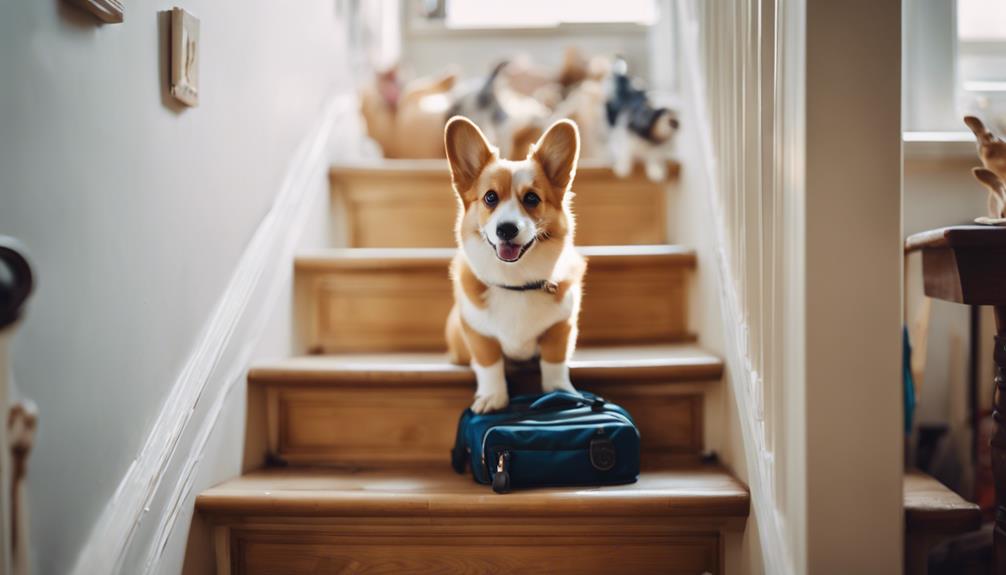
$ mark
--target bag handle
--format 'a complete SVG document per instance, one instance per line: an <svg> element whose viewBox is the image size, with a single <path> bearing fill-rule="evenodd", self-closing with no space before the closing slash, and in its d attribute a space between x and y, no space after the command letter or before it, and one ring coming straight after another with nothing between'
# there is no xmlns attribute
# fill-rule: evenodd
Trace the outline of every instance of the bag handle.
<svg viewBox="0 0 1006 575"><path fill-rule="evenodd" d="M605 403L604 399L591 394L562 391L554 391L544 395L532 403L528 408L533 411L538 410L549 409L561 407L566 408L571 408L583 406L590 406L596 410L601 409Z"/></svg>

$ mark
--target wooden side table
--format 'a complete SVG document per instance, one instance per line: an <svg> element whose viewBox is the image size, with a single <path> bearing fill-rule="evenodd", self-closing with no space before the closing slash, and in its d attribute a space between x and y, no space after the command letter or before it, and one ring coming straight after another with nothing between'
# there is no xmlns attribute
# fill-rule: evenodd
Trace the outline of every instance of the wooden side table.
<svg viewBox="0 0 1006 575"><path fill-rule="evenodd" d="M968 225L943 228L920 233L909 237L906 243L906 250L921 252L925 295L930 297L970 305L989 305L994 307L996 327L995 344L992 356L995 364L993 414L995 429L990 443L996 500L994 542L996 574L1006 575L1006 427L1003 422L1006 412L1006 298L1006 227Z"/></svg>

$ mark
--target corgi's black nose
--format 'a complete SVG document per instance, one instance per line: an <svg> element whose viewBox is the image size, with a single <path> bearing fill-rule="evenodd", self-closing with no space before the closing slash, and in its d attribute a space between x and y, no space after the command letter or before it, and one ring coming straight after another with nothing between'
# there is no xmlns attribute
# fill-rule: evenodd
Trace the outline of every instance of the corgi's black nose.
<svg viewBox="0 0 1006 575"><path fill-rule="evenodd" d="M508 223L502 223L497 226L496 233L498 238L505 241L509 241L516 237L518 233L518 229L515 224L507 222Z"/></svg>

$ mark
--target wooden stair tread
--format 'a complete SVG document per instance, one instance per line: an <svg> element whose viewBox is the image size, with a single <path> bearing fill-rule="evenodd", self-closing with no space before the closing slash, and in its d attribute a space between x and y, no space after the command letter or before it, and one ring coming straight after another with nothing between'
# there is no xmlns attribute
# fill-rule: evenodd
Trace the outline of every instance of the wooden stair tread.
<svg viewBox="0 0 1006 575"><path fill-rule="evenodd" d="M749 510L749 494L747 488L721 467L709 466L663 471L644 471L637 483L618 486L555 488L520 490L501 496L493 493L488 486L476 484L469 475L457 475L445 465L423 469L338 470L321 468L265 468L226 482L201 493L195 502L198 510L213 515L280 516L389 516L528 517L537 515L590 517L597 516L694 517L745 518Z"/></svg>
<svg viewBox="0 0 1006 575"><path fill-rule="evenodd" d="M903 481L903 493L906 525L908 532L947 533L961 533L977 529L982 523L981 511L977 504L967 501L932 477L917 470L910 470L905 473Z"/></svg>
<svg viewBox="0 0 1006 575"><path fill-rule="evenodd" d="M414 246L446 247L455 245L453 233L457 210L456 197L451 188L450 174L446 160L384 160L333 166L330 173L331 189L339 212L332 212L346 224L339 231L349 247L381 247ZM679 173L680 165L668 162L668 182L653 182L647 179L641 165L627 178L618 178L607 165L595 162L580 162L573 188L576 195L572 207L579 225L577 239L579 245L630 244L649 244L667 241L668 192Z"/></svg>
<svg viewBox="0 0 1006 575"><path fill-rule="evenodd" d="M412 268L434 266L446 266L456 252L456 248L327 248L303 253L296 258L296 269L308 271L327 271L353 269ZM590 260L604 259L606 263L616 264L623 263L628 265L657 263L695 267L696 257L694 250L678 245L620 245L616 246L584 246L577 249Z"/></svg>
<svg viewBox="0 0 1006 575"><path fill-rule="evenodd" d="M386 384L415 385L432 383L473 385L475 376L470 368L449 364L444 353L387 353L383 354L350 354L305 356L283 359L257 365L250 370L248 377L251 382L312 384L337 384L341 382L359 383L362 379ZM688 344L656 344L649 345L581 347L576 350L570 364L573 382L609 380L627 381L658 380L665 382L680 381L716 380L722 376L723 360L697 346Z"/></svg>

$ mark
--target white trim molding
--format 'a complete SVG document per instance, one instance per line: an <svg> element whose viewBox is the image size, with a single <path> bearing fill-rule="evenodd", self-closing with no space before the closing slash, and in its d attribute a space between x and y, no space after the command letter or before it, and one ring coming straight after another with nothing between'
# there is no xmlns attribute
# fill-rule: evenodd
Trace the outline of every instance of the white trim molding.
<svg viewBox="0 0 1006 575"><path fill-rule="evenodd" d="M968 131L905 131L903 135L904 158L912 159L977 158L977 145L974 135Z"/></svg>
<svg viewBox="0 0 1006 575"><path fill-rule="evenodd" d="M232 391L244 382L245 371L285 282L290 282L293 257L299 234L322 194L327 194L330 140L337 119L358 113L354 97L340 96L331 101L314 129L296 150L273 204L246 247L233 274L185 366L172 387L142 447L100 515L71 572L78 575L155 572L165 546L185 509L191 510L193 482L203 458L204 450Z"/></svg>

